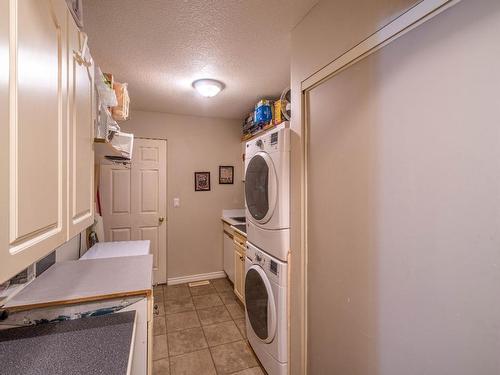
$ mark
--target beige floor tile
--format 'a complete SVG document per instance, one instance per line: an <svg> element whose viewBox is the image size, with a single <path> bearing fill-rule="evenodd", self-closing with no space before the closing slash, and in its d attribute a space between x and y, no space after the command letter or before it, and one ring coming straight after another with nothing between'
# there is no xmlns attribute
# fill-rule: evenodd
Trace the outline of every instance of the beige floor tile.
<svg viewBox="0 0 500 375"><path fill-rule="evenodd" d="M238 341L243 339L235 323L231 320L226 322L216 324L202 327L209 345L210 346L214 346L228 343Z"/></svg>
<svg viewBox="0 0 500 375"><path fill-rule="evenodd" d="M166 324L165 317L163 316L157 316L159 317L154 317L153 324L153 335L161 335L166 333Z"/></svg>
<svg viewBox="0 0 500 375"><path fill-rule="evenodd" d="M223 278L219 279L215 279L211 280L211 282L212 284L219 293L224 292L233 291L233 286L227 278Z"/></svg>
<svg viewBox="0 0 500 375"><path fill-rule="evenodd" d="M223 305L223 303L219 296L216 294L209 294L207 295L197 296L193 297L193 301L196 308L197 309L202 309L215 306L222 305Z"/></svg>
<svg viewBox="0 0 500 375"><path fill-rule="evenodd" d="M183 297L176 299L170 299L172 300L167 299L164 304L165 308L165 313L168 315L182 312L191 311L195 310L195 309L192 298L190 296L188 297Z"/></svg>
<svg viewBox="0 0 500 375"><path fill-rule="evenodd" d="M177 285L171 285L164 287L165 300L166 299L167 300L183 298L191 296L188 285L186 284L181 284Z"/></svg>
<svg viewBox="0 0 500 375"><path fill-rule="evenodd" d="M218 374L222 375L229 374L249 368L255 367L259 366L255 358L253 353L245 341L239 341L232 343L226 344L210 348L212 355Z"/></svg>
<svg viewBox="0 0 500 375"><path fill-rule="evenodd" d="M168 336L169 345L168 347L170 356L174 356L183 354L203 349L208 347L206 339L204 334L201 328L193 328L185 330L169 333Z"/></svg>
<svg viewBox="0 0 500 375"><path fill-rule="evenodd" d="M196 311L192 311L190 312L186 312L175 314L170 315L166 315L166 322L167 332L172 332L201 326L200 322L197 315Z"/></svg>
<svg viewBox="0 0 500 375"><path fill-rule="evenodd" d="M228 321L232 319L229 313L224 305L216 306L204 309L197 310L200 321L202 325L209 325L223 322Z"/></svg>
<svg viewBox="0 0 500 375"><path fill-rule="evenodd" d="M231 304L239 303L239 300L233 291L226 291L228 292L223 292L219 293L219 295L221 298L224 304L228 305Z"/></svg>
<svg viewBox="0 0 500 375"><path fill-rule="evenodd" d="M164 359L153 361L153 375L168 375L170 374L169 367L169 362L168 358L164 358Z"/></svg>
<svg viewBox="0 0 500 375"><path fill-rule="evenodd" d="M206 285L203 285L189 288L192 296L197 296L211 294L217 293L216 289L210 284Z"/></svg>
<svg viewBox="0 0 500 375"><path fill-rule="evenodd" d="M159 335L153 336L153 359L154 361L160 359L168 357L169 354L168 349L167 336L168 335L164 334L163 335Z"/></svg>
<svg viewBox="0 0 500 375"><path fill-rule="evenodd" d="M241 318L239 319L235 319L235 323L237 326L244 339L247 339L246 328L246 320L245 318Z"/></svg>
<svg viewBox="0 0 500 375"><path fill-rule="evenodd" d="M216 375L215 367L211 358L210 352L206 349L203 350L174 357L170 357L171 365L171 375Z"/></svg>
<svg viewBox="0 0 500 375"><path fill-rule="evenodd" d="M264 371L259 367L255 367L253 368L247 369L231 374L234 375L265 375Z"/></svg>
<svg viewBox="0 0 500 375"><path fill-rule="evenodd" d="M244 317L245 315L244 309L242 305L238 303L234 304L225 305L228 310L232 318L236 320L237 319Z"/></svg>

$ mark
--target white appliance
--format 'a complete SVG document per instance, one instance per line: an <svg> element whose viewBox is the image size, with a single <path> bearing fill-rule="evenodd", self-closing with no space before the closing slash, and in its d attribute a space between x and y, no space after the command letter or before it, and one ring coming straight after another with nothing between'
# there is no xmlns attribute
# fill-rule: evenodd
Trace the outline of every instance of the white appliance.
<svg viewBox="0 0 500 375"><path fill-rule="evenodd" d="M247 242L247 247L245 265L245 296L247 337L254 351L269 375L286 375L288 371L287 330L287 264L269 255Z"/></svg>
<svg viewBox="0 0 500 375"><path fill-rule="evenodd" d="M284 122L274 130L247 142L245 156L245 187L247 230L247 240L258 247L281 260L286 261L289 248L289 235L290 221L289 217L290 197L290 131Z"/></svg>

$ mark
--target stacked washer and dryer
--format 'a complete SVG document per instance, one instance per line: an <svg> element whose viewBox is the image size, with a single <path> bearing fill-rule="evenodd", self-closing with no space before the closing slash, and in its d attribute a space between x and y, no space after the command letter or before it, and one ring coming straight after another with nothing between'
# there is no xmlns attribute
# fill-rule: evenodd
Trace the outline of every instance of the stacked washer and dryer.
<svg viewBox="0 0 500 375"><path fill-rule="evenodd" d="M271 131L246 143L245 162L245 184L247 235L247 248L245 264L245 295L247 334L250 344L269 375L284 375L288 373L287 318L287 290L288 268L287 261L290 239L290 131L286 122Z"/></svg>

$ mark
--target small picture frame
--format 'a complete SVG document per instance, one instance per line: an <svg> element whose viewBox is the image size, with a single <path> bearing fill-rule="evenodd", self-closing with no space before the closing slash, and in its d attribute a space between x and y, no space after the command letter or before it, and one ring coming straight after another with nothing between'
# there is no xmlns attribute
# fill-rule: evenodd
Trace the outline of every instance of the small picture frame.
<svg viewBox="0 0 500 375"><path fill-rule="evenodd" d="M233 184L234 182L234 167L232 166L219 166L219 184Z"/></svg>
<svg viewBox="0 0 500 375"><path fill-rule="evenodd" d="M210 191L210 172L195 172L194 175L195 191Z"/></svg>

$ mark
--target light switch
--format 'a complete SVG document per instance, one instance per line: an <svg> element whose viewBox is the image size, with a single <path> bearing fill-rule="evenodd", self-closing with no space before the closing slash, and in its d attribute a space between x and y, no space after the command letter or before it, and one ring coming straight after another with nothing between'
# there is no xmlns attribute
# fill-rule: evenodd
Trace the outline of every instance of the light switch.
<svg viewBox="0 0 500 375"><path fill-rule="evenodd" d="M173 204L174 208L176 208L180 207L180 198L174 198L173 200Z"/></svg>

